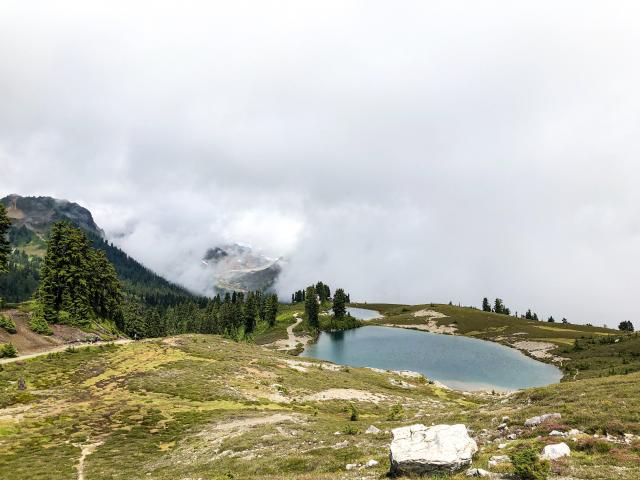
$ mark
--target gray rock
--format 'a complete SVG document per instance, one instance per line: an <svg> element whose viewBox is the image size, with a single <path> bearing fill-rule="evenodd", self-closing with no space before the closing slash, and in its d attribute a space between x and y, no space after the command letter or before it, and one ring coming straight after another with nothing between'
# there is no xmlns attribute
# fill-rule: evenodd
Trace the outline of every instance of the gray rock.
<svg viewBox="0 0 640 480"><path fill-rule="evenodd" d="M510 457L506 455L496 455L498 456L493 456L489 459L488 464L489 467L494 467L500 464L507 463L511 462L510 461Z"/></svg>
<svg viewBox="0 0 640 480"><path fill-rule="evenodd" d="M544 447L541 457L544 460L554 460L562 457L569 456L571 452L569 447L566 443L562 442L563 443L548 445Z"/></svg>
<svg viewBox="0 0 640 480"><path fill-rule="evenodd" d="M548 420L553 419L561 419L561 413L549 413L551 414L546 414L539 416L533 417L526 420L524 424L527 427L531 427L536 426Z"/></svg>
<svg viewBox="0 0 640 480"><path fill-rule="evenodd" d="M466 476L469 477L489 477L489 479L492 475L491 473L485 470L478 468L472 468L466 471Z"/></svg>
<svg viewBox="0 0 640 480"><path fill-rule="evenodd" d="M477 443L469 436L465 425L439 425L428 427L421 424L393 429L393 440L390 447L391 474L395 476L404 475L424 475L438 473L453 473L471 464L473 455L478 451Z"/></svg>
<svg viewBox="0 0 640 480"><path fill-rule="evenodd" d="M381 432L382 431L373 425L370 425L365 432L367 434L377 434Z"/></svg>
<svg viewBox="0 0 640 480"><path fill-rule="evenodd" d="M368 468L376 466L380 463L379 462L373 459L371 459L364 465Z"/></svg>

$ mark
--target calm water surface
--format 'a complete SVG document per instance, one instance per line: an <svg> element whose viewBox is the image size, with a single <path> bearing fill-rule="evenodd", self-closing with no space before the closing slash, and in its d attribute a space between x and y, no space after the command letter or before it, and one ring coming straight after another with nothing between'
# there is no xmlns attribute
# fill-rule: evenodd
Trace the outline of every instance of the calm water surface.
<svg viewBox="0 0 640 480"><path fill-rule="evenodd" d="M341 364L363 367L373 367L391 370L408 370L420 372L430 379L437 380L455 389L474 390L512 390L560 382L562 374L558 368L529 358L517 350L496 343L460 336L444 335L397 328L374 326L366 326L342 332L322 332L317 343L307 347L302 355Z"/></svg>
<svg viewBox="0 0 640 480"><path fill-rule="evenodd" d="M382 317L382 315L377 311L369 309L365 309L352 307L347 307L346 310L350 314L355 318L363 321L370 320Z"/></svg>

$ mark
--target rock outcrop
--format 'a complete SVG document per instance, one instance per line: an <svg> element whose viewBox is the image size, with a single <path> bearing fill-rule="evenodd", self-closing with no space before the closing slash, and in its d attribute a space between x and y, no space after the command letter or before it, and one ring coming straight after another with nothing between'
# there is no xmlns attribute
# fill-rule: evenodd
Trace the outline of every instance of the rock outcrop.
<svg viewBox="0 0 640 480"><path fill-rule="evenodd" d="M563 443L548 445L544 447L541 457L544 460L555 460L566 456L570 456L570 447L566 443L562 442Z"/></svg>
<svg viewBox="0 0 640 480"><path fill-rule="evenodd" d="M539 416L533 417L526 420L524 424L527 427L531 427L536 426L548 420L553 419L561 419L561 413L549 413L551 414L546 414Z"/></svg>
<svg viewBox="0 0 640 480"><path fill-rule="evenodd" d="M420 424L393 429L393 440L390 447L391 475L424 475L438 473L450 473L455 472L471 464L472 458L478 449L476 442L469 436L465 425L437 425L430 428Z"/></svg>

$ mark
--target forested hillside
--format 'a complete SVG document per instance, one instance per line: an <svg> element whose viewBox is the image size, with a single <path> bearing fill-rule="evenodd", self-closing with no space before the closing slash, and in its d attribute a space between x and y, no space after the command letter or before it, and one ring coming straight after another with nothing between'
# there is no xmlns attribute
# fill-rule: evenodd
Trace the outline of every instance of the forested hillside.
<svg viewBox="0 0 640 480"><path fill-rule="evenodd" d="M8 231L8 237L12 251L9 257L7 273L0 275L0 297L11 303L26 301L32 297L40 280L39 273L41 262L46 250L46 242L53 223L63 220L83 230L94 248L104 251L109 261L113 264L126 292L149 306L170 306L194 299L194 295L185 289L161 277L103 238L102 231L93 220L91 213L86 209L74 203L53 199L49 197L23 197L11 195L0 200L7 210L11 225Z"/></svg>

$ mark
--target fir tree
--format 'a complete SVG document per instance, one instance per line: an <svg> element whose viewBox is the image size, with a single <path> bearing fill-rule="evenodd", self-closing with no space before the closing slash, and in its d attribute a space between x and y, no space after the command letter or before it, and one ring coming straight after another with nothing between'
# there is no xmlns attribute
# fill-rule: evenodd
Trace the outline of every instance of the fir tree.
<svg viewBox="0 0 640 480"><path fill-rule="evenodd" d="M244 330L245 334L251 334L255 330L256 322L256 309L255 294L252 292L248 292L247 299L244 305Z"/></svg>
<svg viewBox="0 0 640 480"><path fill-rule="evenodd" d="M482 303L482 310L486 312L490 312L492 311L491 306L489 302L487 297L484 297Z"/></svg>
<svg viewBox="0 0 640 480"><path fill-rule="evenodd" d="M11 251L10 243L8 237L8 232L11 226L11 222L6 213L4 205L0 204L0 273L8 272L8 257Z"/></svg>
<svg viewBox="0 0 640 480"><path fill-rule="evenodd" d="M273 294L268 296L266 303L266 319L268 323L269 327L274 327L276 323L277 314L279 305L277 295Z"/></svg>
<svg viewBox="0 0 640 480"><path fill-rule="evenodd" d="M305 311L309 325L313 328L318 329L319 327L319 307L314 286L310 286L306 289L305 296Z"/></svg>
<svg viewBox="0 0 640 480"><path fill-rule="evenodd" d="M334 293L333 303L333 307L334 317L337 319L342 319L346 314L346 296L344 290L338 287Z"/></svg>

